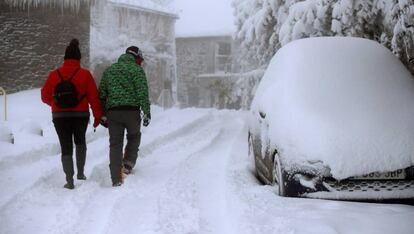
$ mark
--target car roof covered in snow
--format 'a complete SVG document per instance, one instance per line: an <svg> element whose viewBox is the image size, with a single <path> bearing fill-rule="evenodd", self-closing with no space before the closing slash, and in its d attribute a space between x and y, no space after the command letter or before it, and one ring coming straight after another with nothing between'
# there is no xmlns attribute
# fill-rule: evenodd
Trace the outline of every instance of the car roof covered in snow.
<svg viewBox="0 0 414 234"><path fill-rule="evenodd" d="M251 107L253 118L261 111L266 113L266 120L269 124L268 133L273 146L277 148L284 159L303 162L314 160L321 160L331 168L331 173L335 178L340 179L375 171L390 171L414 165L414 81L412 76L399 60L388 50L376 42L360 38L328 37L303 39L294 41L281 48L273 58L257 90Z"/></svg>

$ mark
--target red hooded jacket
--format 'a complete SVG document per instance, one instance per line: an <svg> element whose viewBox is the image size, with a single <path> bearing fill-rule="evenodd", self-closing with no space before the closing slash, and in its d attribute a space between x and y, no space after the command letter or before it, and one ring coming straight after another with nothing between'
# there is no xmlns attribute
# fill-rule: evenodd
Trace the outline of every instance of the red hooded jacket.
<svg viewBox="0 0 414 234"><path fill-rule="evenodd" d="M78 92L79 98L86 94L86 97L81 100L78 106L71 108L61 108L57 107L54 101L53 95L56 85L60 82L60 78L55 70L51 71L44 85L41 90L41 97L43 102L47 104L51 107L53 113L66 112L89 112L89 103L91 106L92 111L95 119L100 119L102 116L102 109L99 98L97 87L95 82L89 70L81 68L80 67L80 61L72 59L66 59L61 67L58 68L60 72L64 79L68 79L73 74L76 69L80 68L78 71L71 81L75 86Z"/></svg>

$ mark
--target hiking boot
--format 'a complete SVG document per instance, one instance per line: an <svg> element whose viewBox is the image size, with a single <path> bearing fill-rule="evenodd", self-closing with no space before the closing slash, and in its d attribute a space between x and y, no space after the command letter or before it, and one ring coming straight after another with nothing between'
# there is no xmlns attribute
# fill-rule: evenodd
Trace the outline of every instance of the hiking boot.
<svg viewBox="0 0 414 234"><path fill-rule="evenodd" d="M72 189L70 190L74 189L74 185L73 182L67 182L64 186L64 188L68 189Z"/></svg>
<svg viewBox="0 0 414 234"><path fill-rule="evenodd" d="M79 175L78 173L77 178L79 180L85 180L88 178L86 176L82 174L83 175Z"/></svg>
<svg viewBox="0 0 414 234"><path fill-rule="evenodd" d="M130 166L126 165L124 165L123 172L124 174L128 175L132 173L132 168Z"/></svg>
<svg viewBox="0 0 414 234"><path fill-rule="evenodd" d="M112 186L114 187L118 187L122 185L122 182L118 181L119 182L113 182Z"/></svg>

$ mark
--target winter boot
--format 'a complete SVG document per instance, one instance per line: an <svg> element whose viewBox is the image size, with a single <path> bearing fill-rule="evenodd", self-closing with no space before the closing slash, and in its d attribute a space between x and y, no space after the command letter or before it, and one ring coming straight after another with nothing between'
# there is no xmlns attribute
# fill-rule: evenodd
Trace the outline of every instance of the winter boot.
<svg viewBox="0 0 414 234"><path fill-rule="evenodd" d="M114 187L118 187L122 185L122 182L118 181L119 182L113 182L112 186Z"/></svg>
<svg viewBox="0 0 414 234"><path fill-rule="evenodd" d="M76 155L77 173L77 179L80 180L86 180L87 178L84 174L84 169L86 158L86 149L87 151L86 145L76 145Z"/></svg>
<svg viewBox="0 0 414 234"><path fill-rule="evenodd" d="M130 166L126 165L125 164L123 170L124 174L128 175L132 173L132 168Z"/></svg>
<svg viewBox="0 0 414 234"><path fill-rule="evenodd" d="M113 180L113 182L112 186L115 187L121 186L124 182L125 175L124 172L124 167L121 167L119 180Z"/></svg>
<svg viewBox="0 0 414 234"><path fill-rule="evenodd" d="M82 174L78 174L77 177L78 180L87 180L87 177L86 176Z"/></svg>
<svg viewBox="0 0 414 234"><path fill-rule="evenodd" d="M64 186L64 188L69 189L74 189L74 185L73 181L71 182L67 182Z"/></svg>
<svg viewBox="0 0 414 234"><path fill-rule="evenodd" d="M73 179L74 171L73 164L72 155L62 155L62 159L61 159L64 172L66 176L66 180L67 182L64 186L64 188L72 189L74 188L74 184Z"/></svg>

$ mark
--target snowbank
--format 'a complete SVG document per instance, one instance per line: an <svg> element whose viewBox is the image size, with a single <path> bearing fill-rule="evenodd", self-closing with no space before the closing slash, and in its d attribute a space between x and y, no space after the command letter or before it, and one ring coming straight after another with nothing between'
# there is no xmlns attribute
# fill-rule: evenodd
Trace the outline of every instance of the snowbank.
<svg viewBox="0 0 414 234"><path fill-rule="evenodd" d="M256 93L252 106L253 111L264 110L269 126L269 138L285 157L295 161L303 162L311 160L321 160L331 168L331 173L337 180L374 171L389 171L414 165L414 81L409 73L392 53L378 43L364 39L333 37L331 38L313 38L294 41L285 46L274 56Z"/></svg>

